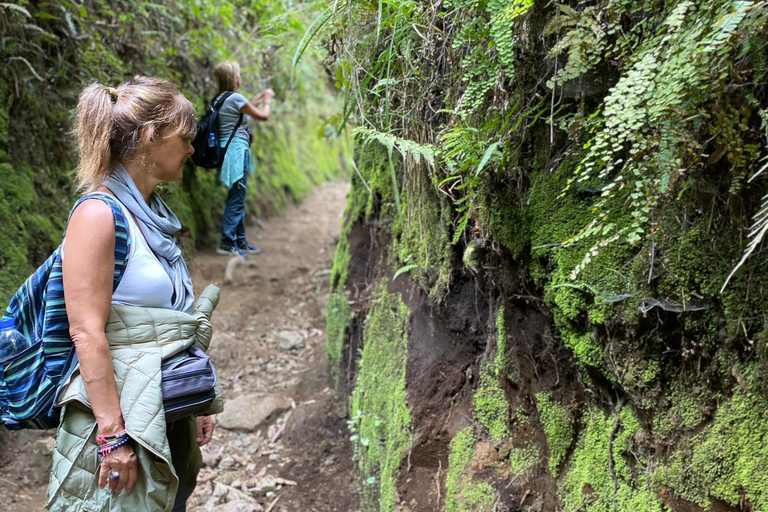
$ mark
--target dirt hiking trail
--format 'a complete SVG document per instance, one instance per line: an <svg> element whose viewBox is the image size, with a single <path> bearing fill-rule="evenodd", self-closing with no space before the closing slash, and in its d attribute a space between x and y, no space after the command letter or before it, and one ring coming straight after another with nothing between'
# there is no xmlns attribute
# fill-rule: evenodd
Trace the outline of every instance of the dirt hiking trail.
<svg viewBox="0 0 768 512"><path fill-rule="evenodd" d="M215 332L209 351L224 389L225 411L218 416L218 425L212 442L203 449L204 463L196 489L188 503L188 512L354 512L361 507L346 425L329 382L325 366L325 320L330 270L339 233L349 185L344 183L328 183L317 187L302 204L291 208L284 216L263 221L261 227L249 227L249 240L263 249L263 253L236 262L212 252L201 253L189 264L197 293L211 282L221 287L221 300L212 318ZM53 443L52 433L19 433L4 434L3 463L0 473L0 509L9 512L43 511Z"/></svg>

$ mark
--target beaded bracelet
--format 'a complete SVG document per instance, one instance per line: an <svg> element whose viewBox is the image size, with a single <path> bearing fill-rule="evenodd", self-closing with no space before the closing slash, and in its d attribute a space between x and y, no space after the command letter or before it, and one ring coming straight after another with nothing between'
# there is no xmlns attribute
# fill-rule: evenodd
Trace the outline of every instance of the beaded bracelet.
<svg viewBox="0 0 768 512"><path fill-rule="evenodd" d="M99 434L96 439L99 446L103 446L120 440L128 438L127 430L124 429L112 435L105 435Z"/></svg>
<svg viewBox="0 0 768 512"><path fill-rule="evenodd" d="M104 445L98 448L98 454L102 457L116 450L130 441L130 437L125 437L121 439Z"/></svg>

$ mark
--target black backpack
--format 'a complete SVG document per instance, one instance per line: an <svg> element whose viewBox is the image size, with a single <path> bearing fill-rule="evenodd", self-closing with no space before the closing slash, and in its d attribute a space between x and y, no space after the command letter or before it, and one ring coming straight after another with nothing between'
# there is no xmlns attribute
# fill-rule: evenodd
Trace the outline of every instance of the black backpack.
<svg viewBox="0 0 768 512"><path fill-rule="evenodd" d="M195 138L192 143L194 149L194 153L191 157L195 165L208 169L218 168L222 165L228 147L232 139L243 121L243 114L241 113L239 119L228 140L226 146L222 147L219 142L219 135L218 118L219 110L224 102L232 93L232 91L227 91L219 96L218 101L212 102L209 106L207 112L198 123L198 130Z"/></svg>

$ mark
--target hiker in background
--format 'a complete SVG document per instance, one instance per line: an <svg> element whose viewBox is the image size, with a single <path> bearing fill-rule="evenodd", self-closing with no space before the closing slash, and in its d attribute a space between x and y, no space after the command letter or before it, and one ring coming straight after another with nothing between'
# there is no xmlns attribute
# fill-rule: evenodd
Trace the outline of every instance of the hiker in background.
<svg viewBox="0 0 768 512"><path fill-rule="evenodd" d="M248 175L255 170L250 147L252 136L249 124L252 119L266 121L271 114L270 103L274 96L274 91L267 89L258 94L250 101L237 91L242 85L239 64L227 61L216 66L214 72L219 91L212 103L216 104L221 95L229 93L219 110L218 116L220 144L224 146L235 128L236 130L227 149L221 169L220 180L229 190L222 222L222 238L216 253L226 255L238 255L259 254L262 250L252 245L246 240L245 223L245 204Z"/></svg>
<svg viewBox="0 0 768 512"><path fill-rule="evenodd" d="M56 445L47 505L52 511L89 510L102 512L170 510L184 512L202 462L199 447L211 441L214 427L212 416L186 416L173 422L169 419L160 380L161 358L201 342L205 348L210 340L209 315L219 296L209 298L207 289L195 307L191 278L175 238L180 222L154 190L158 184L182 180L183 165L193 151L190 142L197 131L193 105L169 81L137 76L115 89L94 83L80 95L75 133L81 154L76 176L88 195L75 208L69 222L63 247L62 276L69 330L79 359L79 371L63 387L58 398L64 407ZM178 322L192 323L190 337ZM220 403L203 414L221 411ZM210 300L208 309L199 307L203 299ZM208 332L207 341L195 330Z"/></svg>

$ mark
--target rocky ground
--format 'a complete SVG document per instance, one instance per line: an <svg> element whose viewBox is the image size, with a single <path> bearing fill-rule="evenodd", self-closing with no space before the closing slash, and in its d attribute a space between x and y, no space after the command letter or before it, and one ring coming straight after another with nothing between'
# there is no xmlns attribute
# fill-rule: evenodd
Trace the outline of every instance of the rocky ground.
<svg viewBox="0 0 768 512"><path fill-rule="evenodd" d="M330 269L339 233L348 185L330 182L317 188L312 196L280 218L271 219L249 230L250 241L263 248L264 254L234 261L211 253L202 253L189 265L198 291L211 282L221 286L222 298L213 318L215 333L210 352L223 385L226 404L212 442L202 450L205 464L188 506L189 512L292 512L354 512L360 508L358 482L355 477L346 423L340 413L344 407L331 389L325 369L325 317ZM50 433L5 433L8 440L1 456L5 462L0 471L0 501L7 512L43 510L53 439Z"/></svg>

